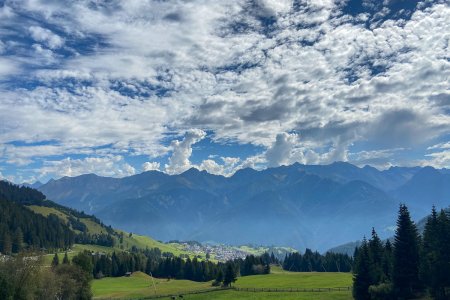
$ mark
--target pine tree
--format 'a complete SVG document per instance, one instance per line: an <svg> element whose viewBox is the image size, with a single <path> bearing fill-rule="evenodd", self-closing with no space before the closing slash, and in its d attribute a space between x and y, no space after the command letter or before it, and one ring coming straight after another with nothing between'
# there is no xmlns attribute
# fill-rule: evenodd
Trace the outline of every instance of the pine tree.
<svg viewBox="0 0 450 300"><path fill-rule="evenodd" d="M371 298L368 291L371 284L370 265L369 248L366 240L364 237L362 244L357 252L357 257L355 257L355 265L353 279L353 297L357 300L367 300Z"/></svg>
<svg viewBox="0 0 450 300"><path fill-rule="evenodd" d="M424 231L423 237L423 241L421 257L420 270L420 277L424 284L432 289L435 285L435 278L436 270L433 269L437 266L438 254L438 228L437 213L435 207L433 206L431 215L427 220Z"/></svg>
<svg viewBox="0 0 450 300"><path fill-rule="evenodd" d="M383 255L382 266L383 273L387 281L391 282L392 280L392 271L393 265L392 267L393 257L393 251L391 243L389 240L387 240L384 247L384 251Z"/></svg>
<svg viewBox="0 0 450 300"><path fill-rule="evenodd" d="M221 267L218 271L216 277L212 285L215 286L220 286L222 283L224 279L224 275Z"/></svg>
<svg viewBox="0 0 450 300"><path fill-rule="evenodd" d="M224 286L227 287L229 286L236 281L236 273L231 263L228 263L225 271L223 283Z"/></svg>
<svg viewBox="0 0 450 300"><path fill-rule="evenodd" d="M415 292L420 289L419 278L418 274L419 268L419 248L420 238L416 226L412 221L408 210L406 206L403 204L400 206L395 237L393 256L393 274L392 279L394 292L398 298L403 298L407 299L413 296Z"/></svg>
<svg viewBox="0 0 450 300"><path fill-rule="evenodd" d="M372 228L372 236L368 244L369 253L370 269L371 284L378 284L385 280L386 276L384 275L382 266L382 262L384 251L383 246L381 240L378 236L374 228Z"/></svg>
<svg viewBox="0 0 450 300"><path fill-rule="evenodd" d="M53 258L52 263L51 262L52 267L55 267L59 265L59 258L57 253L56 252Z"/></svg>
<svg viewBox="0 0 450 300"><path fill-rule="evenodd" d="M427 219L423 236L423 244L421 254L420 277L434 299L448 299L449 297L446 287L450 287L450 270L449 266L450 258L450 218L443 210L438 214L433 206L431 216Z"/></svg>
<svg viewBox="0 0 450 300"><path fill-rule="evenodd" d="M66 264L70 264L70 263L67 252L66 251L63 259L63 262L61 263Z"/></svg>
<svg viewBox="0 0 450 300"><path fill-rule="evenodd" d="M24 238L22 230L19 228L17 228L14 233L13 239L12 242L12 252L17 253L21 251L22 249L23 242Z"/></svg>

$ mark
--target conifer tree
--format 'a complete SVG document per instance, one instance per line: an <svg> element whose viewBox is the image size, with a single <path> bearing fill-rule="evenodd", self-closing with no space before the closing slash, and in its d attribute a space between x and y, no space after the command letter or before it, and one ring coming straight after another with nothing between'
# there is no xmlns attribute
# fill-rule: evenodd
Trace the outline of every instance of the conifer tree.
<svg viewBox="0 0 450 300"><path fill-rule="evenodd" d="M236 281L236 273L231 263L228 263L226 268L224 276L223 285L227 287L229 286Z"/></svg>
<svg viewBox="0 0 450 300"><path fill-rule="evenodd" d="M61 263L66 264L70 264L70 263L67 252L66 251L63 259L63 262Z"/></svg>
<svg viewBox="0 0 450 300"><path fill-rule="evenodd" d="M434 276L435 272L434 268L435 268L438 261L438 228L437 213L435 207L433 206L431 215L428 218L425 227L423 237L423 243L421 253L420 277L426 286L431 287L435 286L435 280Z"/></svg>
<svg viewBox="0 0 450 300"><path fill-rule="evenodd" d="M397 229L395 234L395 238L393 256L393 273L392 280L394 292L398 298L408 299L412 297L416 291L420 290L419 278L418 274L419 270L419 248L420 238L416 226L411 219L406 205L400 204L399 213L397 223Z"/></svg>
<svg viewBox="0 0 450 300"><path fill-rule="evenodd" d="M52 261L52 267L57 267L59 264L59 258L57 253L55 253L55 254Z"/></svg>
<svg viewBox="0 0 450 300"><path fill-rule="evenodd" d="M382 262L384 251L383 246L381 240L378 236L374 228L372 228L372 234L371 238L368 243L369 254L370 268L370 272L371 284L378 284L386 279L384 275L382 266Z"/></svg>
<svg viewBox="0 0 450 300"><path fill-rule="evenodd" d="M391 282L392 280L392 271L393 265L392 267L393 255L393 251L391 243L389 240L387 240L384 247L384 251L383 255L382 266L383 273L387 281Z"/></svg>
<svg viewBox="0 0 450 300"><path fill-rule="evenodd" d="M357 300L365 300L370 298L368 291L369 287L371 284L370 265L369 248L366 239L364 238L361 246L357 252L357 257L355 257L355 264L353 280L353 297Z"/></svg>
<svg viewBox="0 0 450 300"><path fill-rule="evenodd" d="M22 230L19 227L15 230L12 243L12 252L17 253L21 251L22 250L23 240L24 238Z"/></svg>
<svg viewBox="0 0 450 300"><path fill-rule="evenodd" d="M424 259L423 265L429 265L426 270L430 273L425 274L428 280L425 280L431 295L436 299L449 299L450 295L448 289L450 286L450 217L442 210L434 219L432 215L430 227L426 228L428 229L424 238L427 238L426 242L427 252L423 253Z"/></svg>

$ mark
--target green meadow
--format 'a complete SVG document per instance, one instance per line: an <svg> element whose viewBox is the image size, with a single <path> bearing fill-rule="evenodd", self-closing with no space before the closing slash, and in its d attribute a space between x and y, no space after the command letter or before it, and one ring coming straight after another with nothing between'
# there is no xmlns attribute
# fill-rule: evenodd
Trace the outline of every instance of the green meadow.
<svg viewBox="0 0 450 300"><path fill-rule="evenodd" d="M174 294L208 289L212 289L210 282L204 282L200 283L187 280L172 280L152 278L152 277L141 272L135 272L129 277L105 278L93 281L92 287L94 298L101 299L103 298L108 299L112 298L131 299L160 295Z"/></svg>
<svg viewBox="0 0 450 300"><path fill-rule="evenodd" d="M352 299L350 290L343 291L319 292L253 292L229 290L218 290L211 286L211 282L201 283L184 280L153 279L149 276L140 272L138 272L129 277L107 278L93 281L92 288L95 299L112 299L116 298L125 299L135 299L149 297L156 295L169 295L184 294L184 299L295 299ZM257 288L300 289L321 288L350 287L352 283L352 275L348 273L306 273L284 272L278 268L274 268L273 274L265 275L257 275L253 276L239 277L234 286L237 288ZM212 290L208 292L199 294L187 294L190 292L200 291Z"/></svg>

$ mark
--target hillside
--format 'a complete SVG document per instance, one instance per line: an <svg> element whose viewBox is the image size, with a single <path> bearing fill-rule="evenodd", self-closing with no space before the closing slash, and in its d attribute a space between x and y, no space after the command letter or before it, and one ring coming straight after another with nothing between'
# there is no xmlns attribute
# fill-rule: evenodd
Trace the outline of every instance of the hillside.
<svg viewBox="0 0 450 300"><path fill-rule="evenodd" d="M186 242L174 241L167 243L157 241L148 236L127 232L107 226L101 222L98 218L58 204L46 199L42 193L34 189L24 186L18 186L1 180L0 185L1 222L0 233L3 238L0 241L0 252L8 253L31 248L44 249L48 252L60 251L61 256L68 250L69 258L84 250L95 252L111 253L115 251L127 251L131 249L147 249L158 248L165 255L170 253L176 256L180 255L205 258L206 253L210 253L210 259L214 261L222 261L239 257L244 257L248 254L262 255L265 251L273 252L281 259L285 254L296 250L282 247L264 247L248 246L236 247L224 245L204 245L194 242L195 247ZM23 236L21 246L16 242L18 233L20 227L19 233ZM52 256L50 253L46 258L48 264L51 260ZM7 242L7 252L4 245L5 235ZM45 239L51 237L49 241ZM5 199L14 199L14 201Z"/></svg>
<svg viewBox="0 0 450 300"><path fill-rule="evenodd" d="M116 250L127 250L133 247L140 249L153 248L158 248L163 252L169 252L176 255L189 253L181 249L178 245L162 243L148 237L117 230L105 225L95 217L55 203L47 199L41 192L25 186L21 187L4 181L0 181L0 210L1 214L0 223L0 252L6 253L15 252L24 249L31 248L52 250L71 248L77 252L85 249L90 250L99 250L109 252Z"/></svg>
<svg viewBox="0 0 450 300"><path fill-rule="evenodd" d="M412 216L418 219L426 215L431 205L446 206L450 204L450 176L444 170L416 167L407 168L395 167L381 171L369 166L360 168L348 163L338 162L328 165L305 165L297 164L258 171L247 169L240 170L230 177L218 176L194 169L172 176L156 171L151 171L124 178L109 178L90 174L53 180L39 188L42 192L58 203L95 214L106 223L129 231L152 236L161 240L194 240L233 244L258 244L288 246L300 249L311 248L323 251L337 245L368 235L370 227L376 227L383 238L391 236L395 225L393 220L400 202L405 202L411 209Z"/></svg>
<svg viewBox="0 0 450 300"><path fill-rule="evenodd" d="M46 217L36 214L26 208L23 204L32 204L43 203L45 198L43 194L33 189L17 186L4 181L0 181L0 252L6 254L16 253L28 248L37 249L50 249L69 248L74 242L75 238L75 234L69 225L54 215Z"/></svg>

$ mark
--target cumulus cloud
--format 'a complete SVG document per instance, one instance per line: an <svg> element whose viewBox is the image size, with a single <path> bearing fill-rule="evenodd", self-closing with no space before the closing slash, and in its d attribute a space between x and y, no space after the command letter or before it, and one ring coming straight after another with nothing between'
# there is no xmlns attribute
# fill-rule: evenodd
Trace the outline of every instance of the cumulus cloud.
<svg viewBox="0 0 450 300"><path fill-rule="evenodd" d="M142 169L144 172L148 171L152 171L154 170L159 171L160 169L160 163L158 162L146 162L142 165Z"/></svg>
<svg viewBox="0 0 450 300"><path fill-rule="evenodd" d="M291 161L292 151L298 142L298 135L294 133L291 134L287 133L281 133L276 135L276 139L270 148L268 148L265 154L267 162L268 167L276 167L282 165L289 164Z"/></svg>
<svg viewBox="0 0 450 300"><path fill-rule="evenodd" d="M211 159L203 160L199 166L195 166L200 170L204 170L211 174L226 176L230 176L234 174L235 173L237 169L242 168L239 164L240 160L240 158L234 157L221 157L222 163L217 163L215 160Z"/></svg>
<svg viewBox="0 0 450 300"><path fill-rule="evenodd" d="M168 161L168 164L165 165L165 171L169 174L178 174L183 172L187 170L193 166L189 160L192 153L192 145L200 141L205 138L206 134L203 130L197 129L191 129L186 132L184 137L182 141L176 140L172 141L170 146L172 151L172 153Z"/></svg>

